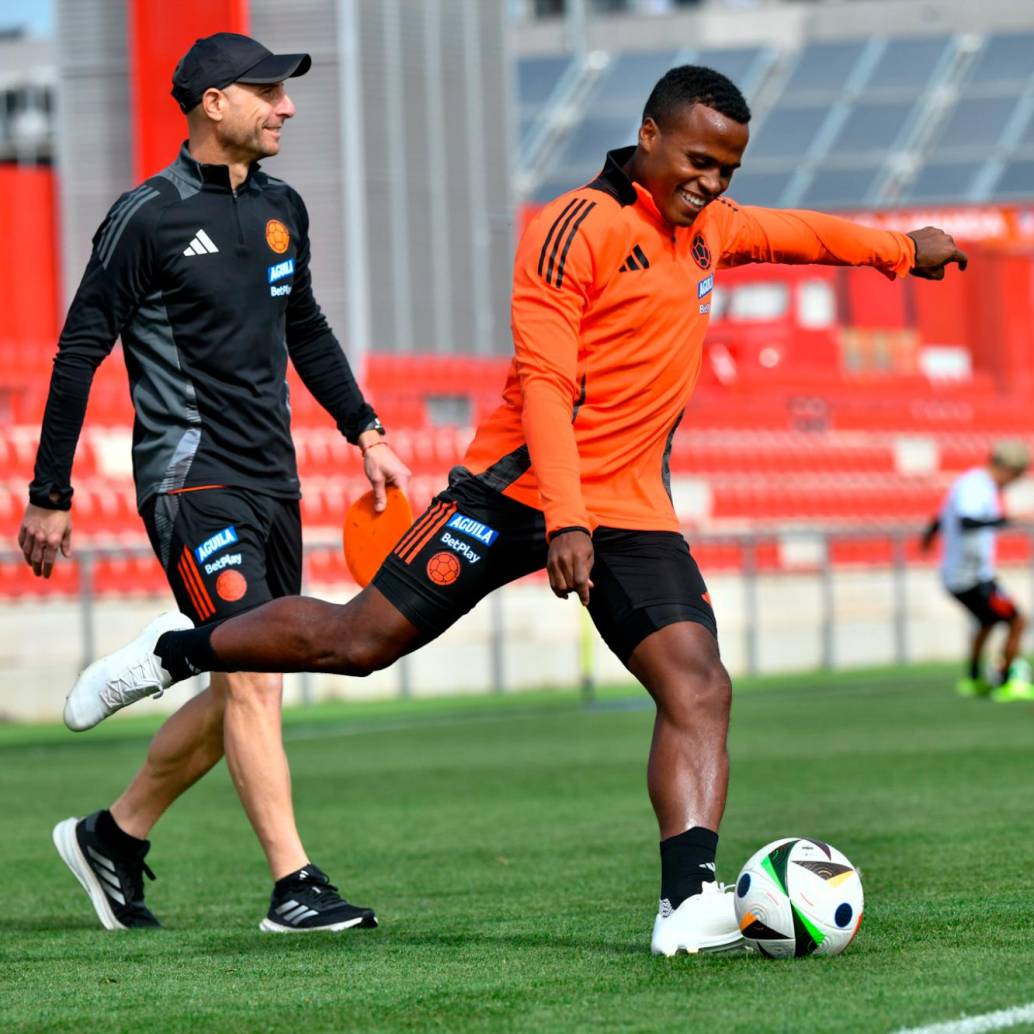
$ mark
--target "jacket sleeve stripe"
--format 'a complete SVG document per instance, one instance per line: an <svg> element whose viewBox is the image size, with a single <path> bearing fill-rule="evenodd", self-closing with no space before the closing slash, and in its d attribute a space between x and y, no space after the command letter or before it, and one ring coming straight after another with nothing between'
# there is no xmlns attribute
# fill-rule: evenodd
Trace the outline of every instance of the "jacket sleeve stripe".
<svg viewBox="0 0 1034 1034"><path fill-rule="evenodd" d="M123 233L130 220L137 210L149 201L159 196L159 191L151 189L140 195L122 211L106 232L105 238L98 247L98 258L102 264L106 268Z"/></svg>
<svg viewBox="0 0 1034 1034"><path fill-rule="evenodd" d="M561 222L573 206L578 203L578 199L572 199L558 216L551 227L542 246L538 263L537 272L542 277L546 253L553 236Z"/></svg>
<svg viewBox="0 0 1034 1034"><path fill-rule="evenodd" d="M562 284L566 259L568 252L581 224L589 214L596 204L592 202L583 210L578 218L572 226L561 256L556 278L555 287L560 288Z"/></svg>
<svg viewBox="0 0 1034 1034"><path fill-rule="evenodd" d="M579 213L584 210L587 203L585 199L578 199L561 226L554 239L545 279L547 284L552 283L555 264L562 237L566 234L571 223Z"/></svg>

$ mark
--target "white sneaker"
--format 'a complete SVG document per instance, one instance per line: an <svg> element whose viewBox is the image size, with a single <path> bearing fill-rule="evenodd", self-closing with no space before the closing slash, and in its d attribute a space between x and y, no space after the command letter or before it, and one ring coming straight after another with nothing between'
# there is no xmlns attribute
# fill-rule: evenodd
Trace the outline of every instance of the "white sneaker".
<svg viewBox="0 0 1034 1034"><path fill-rule="evenodd" d="M194 628L190 618L181 613L167 612L158 616L130 643L116 652L89 665L77 679L67 697L64 709L64 723L72 731L83 731L93 727L115 712L147 696L160 696L174 681L153 651L158 638L166 632Z"/></svg>
<svg viewBox="0 0 1034 1034"><path fill-rule="evenodd" d="M672 957L681 949L689 953L726 951L743 947L744 943L735 912L733 888L713 882L703 883L701 892L686 899L674 911L666 900L662 900L655 922L651 942L651 953Z"/></svg>

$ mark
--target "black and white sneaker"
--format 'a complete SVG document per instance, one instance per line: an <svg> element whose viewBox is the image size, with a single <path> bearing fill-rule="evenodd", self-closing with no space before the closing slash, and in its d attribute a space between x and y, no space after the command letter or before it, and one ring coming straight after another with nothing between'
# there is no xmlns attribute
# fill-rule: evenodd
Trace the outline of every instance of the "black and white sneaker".
<svg viewBox="0 0 1034 1034"><path fill-rule="evenodd" d="M154 874L143 860L149 846L145 840L143 850L132 856L118 853L97 834L96 823L100 812L96 812L83 819L69 818L55 825L52 836L55 846L62 859L88 894L98 917L105 929L155 928L161 925L144 903L143 874L154 880Z"/></svg>
<svg viewBox="0 0 1034 1034"><path fill-rule="evenodd" d="M279 933L325 931L336 932L355 927L373 928L378 925L374 911L369 908L353 905L341 898L336 887L331 884L328 877L316 865L308 864L301 869L281 879L275 884L268 913L260 924L260 931Z"/></svg>

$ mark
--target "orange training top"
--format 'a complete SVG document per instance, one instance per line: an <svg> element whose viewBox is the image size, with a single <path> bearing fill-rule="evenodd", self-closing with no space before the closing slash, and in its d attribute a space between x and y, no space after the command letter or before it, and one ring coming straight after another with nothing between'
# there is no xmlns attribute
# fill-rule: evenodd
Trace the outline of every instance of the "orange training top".
<svg viewBox="0 0 1034 1034"><path fill-rule="evenodd" d="M813 263L875 267L890 276L907 274L915 261L914 244L905 234L871 229L821 213L742 207L722 197L706 206L691 226L674 228L661 216L649 193L622 171L634 148L612 151L598 180L551 202L531 221L517 249L512 300L512 325L515 353L500 406L478 429L463 464L491 486L523 504L544 510L548 535L568 527L680 530L668 489L668 460L672 439L699 375L716 269L756 262Z"/></svg>

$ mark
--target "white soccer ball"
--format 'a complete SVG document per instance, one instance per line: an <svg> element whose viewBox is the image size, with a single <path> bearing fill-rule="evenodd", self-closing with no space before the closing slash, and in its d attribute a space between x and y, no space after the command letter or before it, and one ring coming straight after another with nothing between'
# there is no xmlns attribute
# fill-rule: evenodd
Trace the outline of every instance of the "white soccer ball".
<svg viewBox="0 0 1034 1034"><path fill-rule="evenodd" d="M740 927L749 947L766 956L778 958L813 955L834 955L843 951L856 936L862 919L864 902L860 876L847 857L829 844L811 838L785 838L771 842L754 854L742 868L736 884L735 907Z"/></svg>

